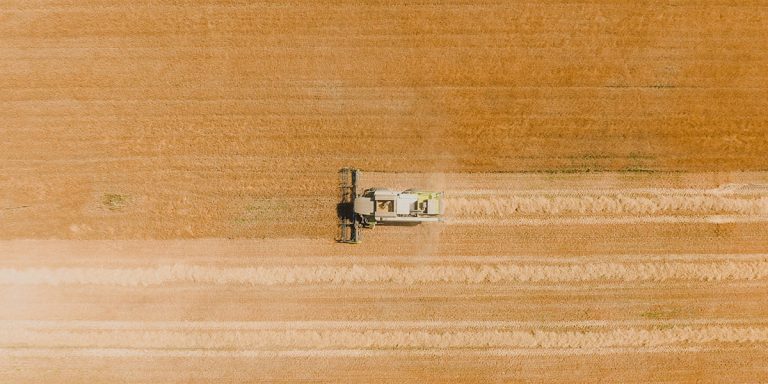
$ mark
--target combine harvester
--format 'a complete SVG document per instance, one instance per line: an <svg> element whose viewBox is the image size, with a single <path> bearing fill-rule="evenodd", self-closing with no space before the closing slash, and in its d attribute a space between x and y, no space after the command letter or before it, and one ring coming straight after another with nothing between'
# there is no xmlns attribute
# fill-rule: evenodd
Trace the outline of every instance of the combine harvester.
<svg viewBox="0 0 768 384"><path fill-rule="evenodd" d="M361 172L357 169L351 168L343 168L339 170L341 202L337 205L337 214L339 221L339 235L336 241L344 243L360 243L362 238L359 228L372 228L376 225L414 225L423 222L439 222L444 212L443 199L443 192L434 192L409 189L399 193L388 189L380 188L368 188L361 194L357 194L357 185L360 179Z"/></svg>

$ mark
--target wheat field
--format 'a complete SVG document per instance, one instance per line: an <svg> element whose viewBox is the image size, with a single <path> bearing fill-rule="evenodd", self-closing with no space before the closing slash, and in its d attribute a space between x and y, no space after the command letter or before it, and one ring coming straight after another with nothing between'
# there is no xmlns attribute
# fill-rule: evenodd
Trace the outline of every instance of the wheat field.
<svg viewBox="0 0 768 384"><path fill-rule="evenodd" d="M768 382L768 8L760 1L482 1L0 0L0 383L233 382ZM446 214L443 223L365 230L362 245L335 244L338 168L348 166L362 168L362 187L417 188L445 191Z"/></svg>

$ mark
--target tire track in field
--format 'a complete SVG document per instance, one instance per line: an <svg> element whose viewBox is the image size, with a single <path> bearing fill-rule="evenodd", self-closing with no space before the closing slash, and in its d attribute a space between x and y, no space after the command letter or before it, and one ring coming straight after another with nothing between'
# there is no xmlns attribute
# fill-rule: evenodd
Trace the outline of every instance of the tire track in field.
<svg viewBox="0 0 768 384"><path fill-rule="evenodd" d="M227 322L207 322L198 328L195 324L137 322L130 327L114 327L107 321L100 324L82 324L67 322L63 325L17 322L0 323L0 355L11 355L20 351L44 357L51 350L123 351L140 355L185 351L200 353L223 351L237 353L286 353L297 352L314 353L351 351L366 352L386 351L393 352L421 351L425 353L463 350L521 354L541 354L568 353L579 354L627 352L645 348L655 352L674 351L680 348L704 348L716 346L744 347L768 344L768 326L760 322L749 324L716 324L693 320L689 323L661 321L643 325L619 322L607 327L594 327L583 324L574 329L567 321L562 329L558 329L557 324L541 327L523 324L481 324L475 328L466 322L441 322L438 327L425 327L413 322L393 322L383 329L374 323L362 322L354 326L329 328L319 324L314 328L291 322L262 326L257 322L252 323L253 327L243 328L237 322L230 327Z"/></svg>
<svg viewBox="0 0 768 384"><path fill-rule="evenodd" d="M0 269L0 285L46 285L50 286L69 285L141 286L185 283L221 285L249 285L260 286L366 283L425 284L442 283L476 284L489 283L543 282L550 283L600 281L600 280L629 282L644 281L747 281L768 279L768 261L739 261L729 260L708 262L634 262L620 263L610 262L546 265L507 263L493 263L474 265L368 265L362 264L344 265L232 267L231 268L178 264L144 268L91 268L83 267Z"/></svg>

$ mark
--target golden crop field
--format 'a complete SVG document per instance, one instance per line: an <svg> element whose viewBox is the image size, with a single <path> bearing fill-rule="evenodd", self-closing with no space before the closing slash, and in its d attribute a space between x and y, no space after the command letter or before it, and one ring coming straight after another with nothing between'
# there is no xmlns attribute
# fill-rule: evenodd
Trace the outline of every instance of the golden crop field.
<svg viewBox="0 0 768 384"><path fill-rule="evenodd" d="M231 382L766 382L768 375L768 9L762 1L471 1L0 0L0 383ZM336 244L339 167L361 168L361 186L445 191L444 222L364 229L362 244Z"/></svg>

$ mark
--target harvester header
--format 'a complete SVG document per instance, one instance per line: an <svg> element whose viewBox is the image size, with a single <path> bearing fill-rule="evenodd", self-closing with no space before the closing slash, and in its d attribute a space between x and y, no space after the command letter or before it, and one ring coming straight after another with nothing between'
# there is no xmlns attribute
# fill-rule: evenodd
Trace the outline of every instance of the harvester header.
<svg viewBox="0 0 768 384"><path fill-rule="evenodd" d="M369 188L358 194L358 183L360 179L361 171L353 168L343 168L339 170L341 200L337 207L337 214L339 221L339 234L337 241L345 243L359 243L362 238L359 228L372 228L376 225L392 225L415 224L423 222L439 222L444 212L443 193L410 189L400 192L382 188Z"/></svg>

